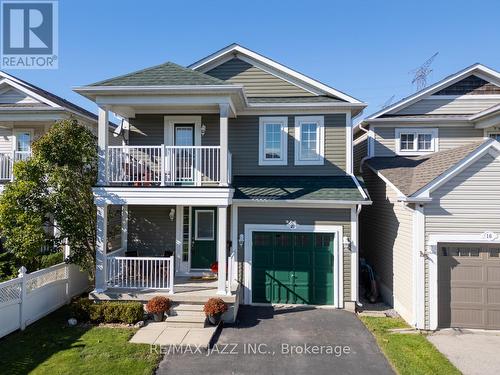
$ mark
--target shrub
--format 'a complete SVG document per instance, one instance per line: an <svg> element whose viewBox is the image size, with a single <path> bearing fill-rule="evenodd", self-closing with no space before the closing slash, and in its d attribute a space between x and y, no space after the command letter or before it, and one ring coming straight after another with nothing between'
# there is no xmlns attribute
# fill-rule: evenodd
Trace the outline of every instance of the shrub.
<svg viewBox="0 0 500 375"><path fill-rule="evenodd" d="M157 314L161 314L169 310L171 305L171 301L167 298L162 296L157 296L150 299L146 305L146 310L150 313Z"/></svg>
<svg viewBox="0 0 500 375"><path fill-rule="evenodd" d="M69 306L70 310L71 318L75 318L81 322L86 322L90 320L90 311L93 304L91 300L86 297L81 297L83 298L78 298L73 301Z"/></svg>
<svg viewBox="0 0 500 375"><path fill-rule="evenodd" d="M72 316L81 321L87 321L107 323L123 323L132 324L143 319L144 312L143 305L139 302L111 301L108 302L94 303L87 298L80 298L72 303L71 308Z"/></svg>
<svg viewBox="0 0 500 375"><path fill-rule="evenodd" d="M228 306L227 305L222 299L218 298L210 298L204 306L204 311L207 316L211 316L226 312L228 310Z"/></svg>

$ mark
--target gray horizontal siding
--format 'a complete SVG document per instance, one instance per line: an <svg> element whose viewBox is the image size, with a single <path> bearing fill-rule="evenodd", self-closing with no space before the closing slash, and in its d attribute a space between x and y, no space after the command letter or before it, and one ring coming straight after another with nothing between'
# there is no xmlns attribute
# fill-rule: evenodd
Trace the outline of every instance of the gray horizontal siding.
<svg viewBox="0 0 500 375"><path fill-rule="evenodd" d="M252 97L262 97L311 96L315 95L289 82L275 76L240 59L235 58L226 62L207 72L207 74L231 83L240 84L244 85L247 96Z"/></svg>
<svg viewBox="0 0 500 375"><path fill-rule="evenodd" d="M482 139L484 134L482 129L477 129L472 126L446 126L428 125L412 125L411 128L438 128L439 146L439 150L442 151L457 147L459 147ZM400 128L403 126L395 126L393 127L376 127L374 132L375 140L374 144L375 156L394 156L396 151L395 128Z"/></svg>
<svg viewBox="0 0 500 375"><path fill-rule="evenodd" d="M344 114L324 115L325 123L325 165L294 166L294 116L288 116L288 165L284 166L258 166L259 152L259 116L239 116L238 118L230 120L229 143L229 148L233 156L233 175L240 175L340 175L345 174L346 135L346 120Z"/></svg>
<svg viewBox="0 0 500 375"><path fill-rule="evenodd" d="M139 206L129 206L128 239L128 249L134 251L138 251L139 256L163 256L165 251L175 251L176 235L175 221L169 220L169 211L176 206L150 206L143 205Z"/></svg>
<svg viewBox="0 0 500 375"><path fill-rule="evenodd" d="M350 210L342 209L320 209L298 208L275 208L253 207L240 207L238 210L238 235L244 233L244 224L285 224L287 220L295 220L302 225L342 225L345 236L350 236ZM349 251L344 251L344 300L351 301L351 255ZM244 258L243 248L239 247L238 255L238 259L243 260Z"/></svg>
<svg viewBox="0 0 500 375"><path fill-rule="evenodd" d="M371 171L367 169L364 174L365 182L374 205L364 207L361 212L360 219L360 256L366 258L368 262L372 266L381 283L389 290L384 294L384 298L388 303L393 304L404 318L410 322L413 304L412 297L412 254L413 214L400 202L396 202L396 193Z"/></svg>
<svg viewBox="0 0 500 375"><path fill-rule="evenodd" d="M240 116L234 119L229 119L229 150L232 154L233 175L345 175L346 133L346 119L344 114L325 115L325 165L307 166L294 166L294 122L295 116L288 116L288 166L258 166L259 152L259 116ZM162 144L164 140L164 114L146 114L137 115L135 119L131 119L131 127L129 135L129 144L149 146ZM219 145L219 116L215 114L202 115L202 124L206 125L206 133L202 138L202 145Z"/></svg>
<svg viewBox="0 0 500 375"><path fill-rule="evenodd" d="M473 99L469 98L465 99L461 98L449 99L423 99L407 107L397 111L389 112L392 114L407 115L430 114L475 114L499 103L499 99L489 98L485 98L481 95L474 95Z"/></svg>
<svg viewBox="0 0 500 375"><path fill-rule="evenodd" d="M356 174L360 171L360 167L361 161L363 158L367 156L368 150L368 140L367 136L364 136L364 139L360 141L356 144L353 147L353 163L354 173Z"/></svg>
<svg viewBox="0 0 500 375"><path fill-rule="evenodd" d="M150 146L161 145L164 141L164 114L139 114L134 118L130 120L129 143L131 145ZM201 121L206 127L206 133L201 139L202 145L211 146L218 146L219 144L220 126L218 114L206 114L201 116ZM168 114L168 116L177 116Z"/></svg>
<svg viewBox="0 0 500 375"><path fill-rule="evenodd" d="M425 206L426 224L426 234L480 234L486 231L500 232L500 161L487 154L465 170L432 193L433 201Z"/></svg>

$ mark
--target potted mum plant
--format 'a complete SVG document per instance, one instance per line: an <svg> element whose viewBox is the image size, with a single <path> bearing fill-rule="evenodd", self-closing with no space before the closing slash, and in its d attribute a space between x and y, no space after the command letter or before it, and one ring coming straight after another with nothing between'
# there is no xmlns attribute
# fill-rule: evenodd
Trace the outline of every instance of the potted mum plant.
<svg viewBox="0 0 500 375"><path fill-rule="evenodd" d="M146 307L147 312L153 314L154 320L155 322L159 322L163 321L164 316L165 312L169 310L171 305L171 301L167 298L162 296L156 296L147 302Z"/></svg>
<svg viewBox="0 0 500 375"><path fill-rule="evenodd" d="M218 298L210 298L204 306L204 311L209 321L213 325L218 325L221 320L222 314L228 310L228 306L222 299Z"/></svg>

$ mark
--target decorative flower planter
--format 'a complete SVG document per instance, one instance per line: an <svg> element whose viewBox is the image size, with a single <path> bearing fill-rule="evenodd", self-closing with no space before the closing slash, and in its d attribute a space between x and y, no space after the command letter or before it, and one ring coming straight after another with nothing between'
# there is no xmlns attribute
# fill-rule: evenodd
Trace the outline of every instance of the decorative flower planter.
<svg viewBox="0 0 500 375"><path fill-rule="evenodd" d="M209 315L207 316L209 323L215 326L218 325L221 321L222 316L223 312L212 315Z"/></svg>
<svg viewBox="0 0 500 375"><path fill-rule="evenodd" d="M164 318L164 313L154 313L153 316L155 322L162 322Z"/></svg>

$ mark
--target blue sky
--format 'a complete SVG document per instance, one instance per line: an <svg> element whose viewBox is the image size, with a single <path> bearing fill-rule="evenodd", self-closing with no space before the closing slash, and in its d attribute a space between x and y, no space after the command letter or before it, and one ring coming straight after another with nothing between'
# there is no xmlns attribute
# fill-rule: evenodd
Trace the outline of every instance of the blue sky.
<svg viewBox="0 0 500 375"><path fill-rule="evenodd" d="M369 104L365 116L375 111L394 94L396 100L416 91L411 83L412 71L434 53L440 52L432 65L433 71L428 80L428 85L477 61L500 71L500 27L498 21L500 6L499 0L407 1L296 1L201 1L59 0L59 70L6 70L12 73L95 112L95 105L72 91L72 87L90 83L167 61L187 65L233 42L240 44L349 94Z"/></svg>

